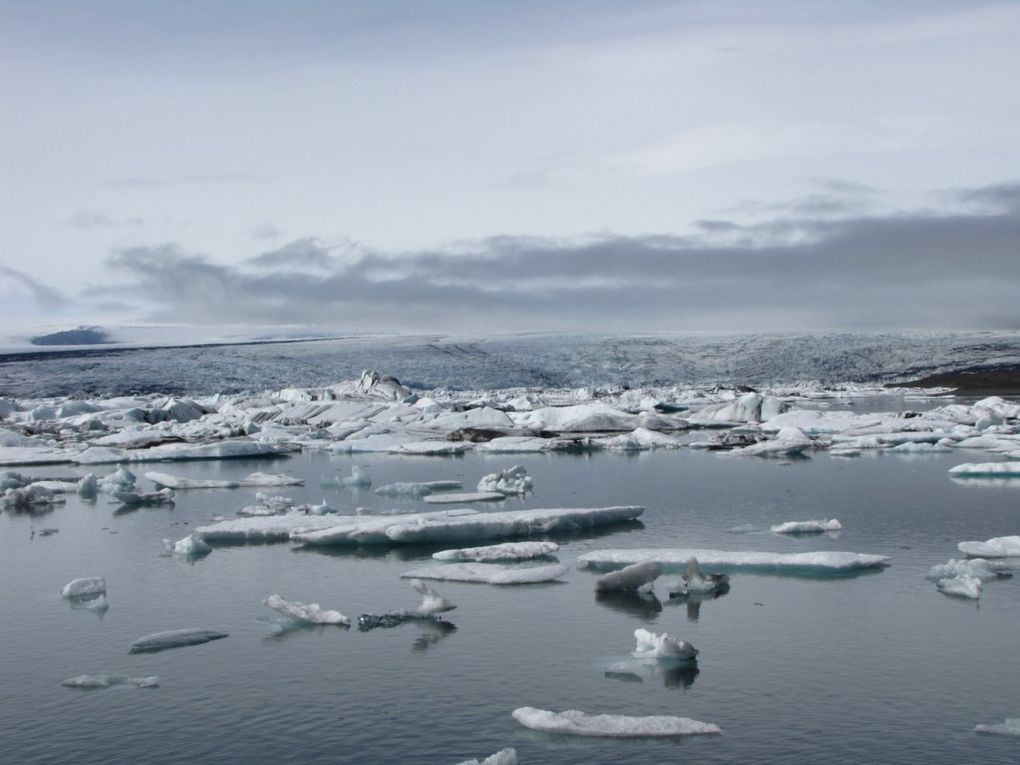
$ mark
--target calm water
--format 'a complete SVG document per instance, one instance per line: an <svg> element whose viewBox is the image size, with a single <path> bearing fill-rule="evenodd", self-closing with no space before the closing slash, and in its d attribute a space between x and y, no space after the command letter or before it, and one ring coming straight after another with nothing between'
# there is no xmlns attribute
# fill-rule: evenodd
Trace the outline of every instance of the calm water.
<svg viewBox="0 0 1020 765"><path fill-rule="evenodd" d="M558 558L571 566L578 554L601 547L684 546L785 551L840 549L891 555L892 568L840 580L737 574L730 593L691 612L685 606L631 598L598 603L593 596L594 574L572 568L564 583L513 588L438 582L434 587L460 606L447 616L456 630L429 633L414 625L365 633L324 626L278 634L257 619L275 615L260 602L271 593L336 608L350 616L416 605L418 598L398 574L428 560L433 549L334 553L296 551L286 544L222 547L193 564L160 555L162 537L177 539L215 514L230 514L254 498L249 490L179 492L176 507L118 514L105 498L88 505L75 499L45 516L0 514L0 678L0 726L6 763L188 762L361 763L452 763L514 745L524 763L770 762L1012 763L1017 761L1019 740L974 735L973 725L1020 715L1020 579L990 582L979 604L942 597L923 576L930 566L956 555L955 542L1020 532L1020 487L966 487L948 480L945 471L968 455L909 458L885 455L846 461L823 456L786 464L685 451L631 456L518 456L535 479L536 493L503 507L589 506L636 502L648 507L641 523L565 540ZM319 487L319 477L348 474L352 461L365 466L377 486L396 480L459 478L471 487L482 474L513 464L505 458L334 457L312 454L277 463L181 464L168 471L198 477L238 477L254 469L284 469L307 478L309 486L284 492L296 500L413 511L423 505ZM599 712L683 715L717 723L725 735L665 741L574 739L528 732L509 716L520 705ZM605 675L608 664L628 659L638 626L688 639L700 649L699 674L659 673L631 682ZM186 626L226 631L227 640L155 654L128 655L128 644L146 633ZM732 526L837 516L846 527L838 538L787 539L766 532L733 534ZM68 580L89 574L107 577L111 606L104 618L71 608L57 594ZM60 680L83 673L159 674L161 688L85 691L61 687ZM59 527L53 536L30 538L30 528Z"/></svg>

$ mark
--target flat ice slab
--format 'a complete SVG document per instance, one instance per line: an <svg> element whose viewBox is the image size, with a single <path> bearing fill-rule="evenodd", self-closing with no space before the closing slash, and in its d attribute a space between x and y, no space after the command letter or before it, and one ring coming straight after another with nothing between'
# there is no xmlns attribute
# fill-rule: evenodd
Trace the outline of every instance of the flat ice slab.
<svg viewBox="0 0 1020 765"><path fill-rule="evenodd" d="M775 533L790 534L798 534L819 533L843 529L841 523L836 519L830 519L827 520L791 521L771 526L771 531Z"/></svg>
<svg viewBox="0 0 1020 765"><path fill-rule="evenodd" d="M353 518L341 525L333 518L333 527L311 532L292 534L294 540L310 545L397 544L440 543L512 537L523 537L584 529L635 518L643 512L643 508L636 506L616 506L600 508L572 508L542 509L481 513L471 510L384 516L365 516Z"/></svg>
<svg viewBox="0 0 1020 765"><path fill-rule="evenodd" d="M974 731L980 733L1013 736L1020 736L1020 718L1007 718L1003 723L991 724L979 724L975 726Z"/></svg>
<svg viewBox="0 0 1020 765"><path fill-rule="evenodd" d="M229 440L206 444L172 444L153 447L148 449L128 450L105 447L91 447L72 457L72 461L79 464L100 464L130 462L176 461L279 457L288 456L294 450L288 446L241 439Z"/></svg>
<svg viewBox="0 0 1020 765"><path fill-rule="evenodd" d="M61 682L61 686L91 690L104 689L118 685L133 685L140 688L159 688L159 676L133 677L121 675L101 674L103 675L82 675L67 679Z"/></svg>
<svg viewBox="0 0 1020 765"><path fill-rule="evenodd" d="M951 477L1020 477L1020 460L986 463L963 463L948 470Z"/></svg>
<svg viewBox="0 0 1020 765"><path fill-rule="evenodd" d="M291 513L284 515L249 517L226 520L196 528L195 533L207 542L264 542L285 541L291 538L292 534L302 530L319 530L337 525L337 519L320 515L307 515L303 513Z"/></svg>
<svg viewBox="0 0 1020 765"><path fill-rule="evenodd" d="M559 545L553 542L517 542L477 547L463 548L439 551L432 555L433 559L444 561L467 561L490 562L525 560L552 554L559 550Z"/></svg>
<svg viewBox="0 0 1020 765"><path fill-rule="evenodd" d="M277 594L269 596L264 602L265 605L297 621L304 622L309 624L350 626L350 619L338 611L323 608L317 603L306 604L296 601L287 601Z"/></svg>
<svg viewBox="0 0 1020 765"><path fill-rule="evenodd" d="M526 727L541 731L574 735L609 737L653 737L701 734L721 734L719 726L684 717L664 716L646 716L642 717L610 714L590 715L578 710L570 710L560 713L528 707L513 710L512 717Z"/></svg>
<svg viewBox="0 0 1020 765"><path fill-rule="evenodd" d="M644 562L657 563L665 569L679 571L686 569L686 561L695 557L702 568L718 571L746 570L767 573L783 573L797 575L815 575L836 574L886 566L890 560L888 556L837 551L812 552L789 554L755 551L731 551L673 548L647 549L613 549L594 551L582 555L577 559L580 568L612 568Z"/></svg>
<svg viewBox="0 0 1020 765"><path fill-rule="evenodd" d="M483 502L500 501L506 499L506 495L500 492L488 491L480 491L478 492L450 493L434 495L428 495L424 497L424 501L429 504L468 504L476 502Z"/></svg>
<svg viewBox="0 0 1020 765"><path fill-rule="evenodd" d="M177 476L159 471L149 471L144 474L145 478L158 485L168 487L176 490L197 489L229 489L243 487L258 487L299 486L304 484L303 479L297 478L284 474L279 474L256 472L250 474L240 481L234 481L210 479L195 479Z"/></svg>
<svg viewBox="0 0 1020 765"><path fill-rule="evenodd" d="M533 567L518 567L488 563L454 563L442 565L433 565L420 568L401 574L401 578L409 578L505 585L529 584L556 581L566 575L570 570L561 564Z"/></svg>
<svg viewBox="0 0 1020 765"><path fill-rule="evenodd" d="M131 644L129 653L154 652L175 648L206 643L215 640L226 638L227 634L218 631L195 629L182 629L149 634L138 639Z"/></svg>
<svg viewBox="0 0 1020 765"><path fill-rule="evenodd" d="M986 558L1011 557L1020 557L1020 536L1003 536L989 539L983 542L977 541L965 541L958 544L958 549L963 553L971 557Z"/></svg>
<svg viewBox="0 0 1020 765"><path fill-rule="evenodd" d="M982 589L982 584L980 579L976 577L961 573L951 578L947 578L939 579L936 585L938 591L950 596L972 599L979 599Z"/></svg>

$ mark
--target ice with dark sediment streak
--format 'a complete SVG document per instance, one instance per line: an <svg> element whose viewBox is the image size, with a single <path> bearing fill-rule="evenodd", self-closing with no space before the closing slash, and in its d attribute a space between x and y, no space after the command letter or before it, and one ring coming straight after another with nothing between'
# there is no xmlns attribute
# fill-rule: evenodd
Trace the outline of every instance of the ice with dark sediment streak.
<svg viewBox="0 0 1020 765"><path fill-rule="evenodd" d="M486 546L454 549L440 551L433 554L432 559L446 561L464 561L491 562L524 560L551 555L559 550L559 544L552 542L535 541L537 542L512 542Z"/></svg>
<svg viewBox="0 0 1020 765"><path fill-rule="evenodd" d="M958 544L958 550L970 557L990 558L1009 557L1020 557L1020 536L1015 535L992 538L984 541L966 541Z"/></svg>
<svg viewBox="0 0 1020 765"><path fill-rule="evenodd" d="M129 653L155 652L170 649L202 644L228 637L226 633L210 630L189 628L153 633L142 637L133 642L130 647Z"/></svg>
<svg viewBox="0 0 1020 765"><path fill-rule="evenodd" d="M287 601L277 594L270 596L263 601L265 605L297 621L309 624L350 626L350 619L337 610L324 609L317 603L306 604L298 601Z"/></svg>
<svg viewBox="0 0 1020 765"><path fill-rule="evenodd" d="M979 724L975 726L974 731L979 733L1001 735L1020 737L1020 718L1006 718L1003 723L989 724Z"/></svg>
<svg viewBox="0 0 1020 765"><path fill-rule="evenodd" d="M828 531L833 531L842 529L842 524L836 519L828 519L824 520L791 521L778 524L771 526L771 531L775 533L788 534L799 534L822 533Z"/></svg>
<svg viewBox="0 0 1020 765"><path fill-rule="evenodd" d="M726 551L707 549L668 548L638 548L597 550L578 556L579 568L609 569L644 562L658 563L664 570L684 571L689 559L696 558L702 567L716 571L728 571L741 570L809 576L814 575L832 575L888 566L889 556L839 551L826 551L789 554L757 551Z"/></svg>
<svg viewBox="0 0 1020 765"><path fill-rule="evenodd" d="M666 633L657 634L639 627L634 633L636 647L632 655L636 658L643 658L666 659L677 661L695 661L699 652L694 646L687 642L670 636Z"/></svg>
<svg viewBox="0 0 1020 765"><path fill-rule="evenodd" d="M315 531L295 532L291 538L307 545L397 544L442 543L544 535L555 532L572 532L633 519L642 514L644 508L636 506L615 506L599 508L553 508L482 513L470 510L383 516L365 516L347 519L340 523L333 519L333 527ZM209 538L203 529L199 529L204 538Z"/></svg>
<svg viewBox="0 0 1020 765"><path fill-rule="evenodd" d="M62 589L61 594L63 598L76 599L82 599L93 598L106 594L107 590L105 578L101 577L81 577L73 580L67 584Z"/></svg>
<svg viewBox="0 0 1020 765"><path fill-rule="evenodd" d="M82 675L66 679L61 682L61 686L91 690L105 689L116 685L131 685L141 688L159 688L159 676L131 677L123 675L103 674L100 675Z"/></svg>
<svg viewBox="0 0 1020 765"><path fill-rule="evenodd" d="M596 581L595 587L596 593L635 591L649 586L662 574L662 568L655 562L639 562L627 566L621 570L608 573L602 576Z"/></svg>
<svg viewBox="0 0 1020 765"><path fill-rule="evenodd" d="M562 578L570 571L567 567L559 564L543 566L521 567L490 563L452 563L427 566L403 573L402 578L430 579L435 580L494 584L499 585L519 585L552 582Z"/></svg>
<svg viewBox="0 0 1020 765"><path fill-rule="evenodd" d="M441 619L438 614L453 610L457 606L416 578L409 582L410 586L423 597L421 604L415 609L399 609L380 614L363 614L358 618L359 631L367 631L378 628L392 628L408 622L450 630L456 629L452 624Z"/></svg>
<svg viewBox="0 0 1020 765"><path fill-rule="evenodd" d="M473 759L460 762L456 765L518 765L519 762L515 748L505 748L481 760Z"/></svg>
<svg viewBox="0 0 1020 765"><path fill-rule="evenodd" d="M654 737L702 734L721 734L721 729L716 725L685 717L669 716L635 716L608 714L589 715L579 710L569 710L560 713L529 707L521 707L514 710L512 715L519 723L531 729L547 732L574 735L604 737Z"/></svg>

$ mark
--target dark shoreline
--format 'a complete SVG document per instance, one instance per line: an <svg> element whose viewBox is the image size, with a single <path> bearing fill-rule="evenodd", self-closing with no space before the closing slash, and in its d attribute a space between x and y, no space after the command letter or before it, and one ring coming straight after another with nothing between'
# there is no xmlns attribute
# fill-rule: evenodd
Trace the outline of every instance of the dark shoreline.
<svg viewBox="0 0 1020 765"><path fill-rule="evenodd" d="M944 387L953 388L953 394L964 396L1020 396L1020 366L975 368L935 374L907 382L887 384L889 388L915 387Z"/></svg>

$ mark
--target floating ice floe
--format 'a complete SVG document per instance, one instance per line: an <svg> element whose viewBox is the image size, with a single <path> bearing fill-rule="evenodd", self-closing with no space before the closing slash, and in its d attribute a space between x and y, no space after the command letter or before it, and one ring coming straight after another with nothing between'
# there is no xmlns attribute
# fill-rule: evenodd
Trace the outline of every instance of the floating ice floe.
<svg viewBox="0 0 1020 765"><path fill-rule="evenodd" d="M801 430L791 427L786 427L779 430L774 438L724 452L725 455L744 456L779 457L797 455L814 446L814 442Z"/></svg>
<svg viewBox="0 0 1020 765"><path fill-rule="evenodd" d="M958 574L956 577L939 579L936 585L938 591L947 595L964 598L975 599L980 597L982 590L982 583L979 578L965 574Z"/></svg>
<svg viewBox="0 0 1020 765"><path fill-rule="evenodd" d="M533 567L519 567L490 563L453 563L449 564L427 566L403 573L401 578L411 578L461 582L483 583L501 585L515 585L551 582L560 579L570 571L567 567L559 564Z"/></svg>
<svg viewBox="0 0 1020 765"><path fill-rule="evenodd" d="M983 542L977 541L965 541L958 544L958 548L961 552L970 557L983 558L1016 557L1020 557L1020 536L1013 536L994 537Z"/></svg>
<svg viewBox="0 0 1020 765"><path fill-rule="evenodd" d="M479 547L463 548L439 551L432 555L433 559L444 561L465 561L488 562L511 561L524 560L551 555L559 550L559 545L553 542L513 542Z"/></svg>
<svg viewBox="0 0 1020 765"><path fill-rule="evenodd" d="M451 602L429 587L419 579L415 578L409 582L410 586L417 592L422 595L422 602L416 610L416 613L423 615L430 615L449 611L455 609L456 605Z"/></svg>
<svg viewBox="0 0 1020 765"><path fill-rule="evenodd" d="M841 523L836 519L830 519L827 520L791 521L771 526L771 531L775 533L788 534L801 534L820 533L828 531L833 531L842 529Z"/></svg>
<svg viewBox="0 0 1020 765"><path fill-rule="evenodd" d="M964 463L949 469L950 476L955 478L978 477L1020 477L1020 460L989 463Z"/></svg>
<svg viewBox="0 0 1020 765"><path fill-rule="evenodd" d="M299 486L304 484L303 479L297 478L284 474L278 474L255 472L238 481L234 481L210 479L198 479L176 476L166 473L154 471L145 472L144 477L156 484L176 490L197 489L228 489L242 487L258 487Z"/></svg>
<svg viewBox="0 0 1020 765"><path fill-rule="evenodd" d="M934 581L964 575L977 578L983 581L989 581L997 578L1008 571L1008 567L998 563L993 563L981 558L962 559L964 560L950 559L947 563L933 566L925 577Z"/></svg>
<svg viewBox="0 0 1020 765"><path fill-rule="evenodd" d="M529 707L520 707L511 714L519 723L531 729L554 733L588 736L613 737L651 737L702 734L721 734L719 726L684 717L666 716L632 716L605 714L590 715L578 710L569 710L561 713Z"/></svg>
<svg viewBox="0 0 1020 765"><path fill-rule="evenodd" d="M61 681L61 686L85 689L104 689L119 685L131 685L141 688L159 688L159 676L137 677L131 677L123 675L102 674L100 675L82 675Z"/></svg>
<svg viewBox="0 0 1020 765"><path fill-rule="evenodd" d="M210 553L212 549L206 542L196 535L192 534L175 542L169 539L163 539L165 554L170 555L176 555L188 558L196 558L204 556Z"/></svg>
<svg viewBox="0 0 1020 765"><path fill-rule="evenodd" d="M975 726L974 731L979 733L1012 736L1020 736L1020 718L1007 718L1003 723L989 724L979 724Z"/></svg>
<svg viewBox="0 0 1020 765"><path fill-rule="evenodd" d="M636 428L633 432L594 440L593 444L604 450L622 452L631 452L658 449L677 449L682 447L683 443L676 437L644 428Z"/></svg>
<svg viewBox="0 0 1020 765"><path fill-rule="evenodd" d="M372 482L363 468L354 464L351 468L351 475L341 479L341 485L348 488L365 488L371 485Z"/></svg>
<svg viewBox="0 0 1020 765"><path fill-rule="evenodd" d="M889 556L838 551L826 551L789 554L757 551L727 551L704 549L660 548L640 549L613 549L594 551L582 555L577 559L580 568L610 568L641 563L656 563L664 570L684 570L689 559L696 558L702 567L720 571L746 570L767 573L782 573L794 575L829 575L883 567L889 564Z"/></svg>
<svg viewBox="0 0 1020 765"><path fill-rule="evenodd" d="M350 626L351 620L339 611L324 609L317 603L306 604L296 601L286 601L279 594L273 594L263 601L265 605L297 621L304 622L309 624Z"/></svg>
<svg viewBox="0 0 1020 765"><path fill-rule="evenodd" d="M602 576L596 581L595 588L597 593L634 591L648 587L662 574L662 568L655 562L637 562L618 571L613 571Z"/></svg>
<svg viewBox="0 0 1020 765"><path fill-rule="evenodd" d="M519 465L515 465L500 472L489 474L480 479L477 489L481 493L498 493L504 495L517 494L521 496L533 488L533 482L526 469Z"/></svg>
<svg viewBox="0 0 1020 765"><path fill-rule="evenodd" d="M108 463L199 460L269 458L289 456L294 449L286 445L264 443L247 439L234 439L205 444L165 444L142 450L127 450L108 447L91 447L72 457L71 461L80 464L101 464Z"/></svg>
<svg viewBox="0 0 1020 765"><path fill-rule="evenodd" d="M159 491L148 493L139 493L132 491L115 491L111 493L112 497L126 506L130 508L137 507L147 507L174 504L174 498L175 494L173 489L165 488Z"/></svg>
<svg viewBox="0 0 1020 765"><path fill-rule="evenodd" d="M138 639L131 644L129 653L155 652L175 648L201 644L228 637L225 633L210 630L194 629L189 628L149 634Z"/></svg>
<svg viewBox="0 0 1020 765"><path fill-rule="evenodd" d="M636 640L636 647L632 655L636 658L643 658L666 659L691 662L696 660L699 652L695 647L685 641L674 638L665 633L659 634L640 628L634 631L634 636Z"/></svg>
<svg viewBox="0 0 1020 765"><path fill-rule="evenodd" d="M3 503L5 507L22 510L31 510L65 502L66 500L62 493L57 493L43 485L35 483L22 488L15 488L7 489L3 495Z"/></svg>
<svg viewBox="0 0 1020 765"><path fill-rule="evenodd" d="M643 508L635 506L615 506L600 508L573 508L539 509L485 513L469 510L382 516L367 516L345 519L340 523L333 519L331 528L291 534L294 540L309 545L394 544L440 543L541 535L557 532L569 532L634 519L643 512ZM209 539L203 528L198 529L205 538Z"/></svg>
<svg viewBox="0 0 1020 765"><path fill-rule="evenodd" d="M725 593L729 590L729 577L724 574L718 574L704 575L701 571L697 557L692 557L685 562L686 570L682 575L679 586L668 592L669 597L712 596Z"/></svg>
<svg viewBox="0 0 1020 765"><path fill-rule="evenodd" d="M106 594L107 590L105 578L101 577L84 577L74 579L63 587L61 591L61 597L70 599L93 598Z"/></svg>
<svg viewBox="0 0 1020 765"><path fill-rule="evenodd" d="M462 488L462 482L451 480L438 480L426 482L398 482L378 488L375 493L387 497L412 497L417 498L429 495L435 492L456 490Z"/></svg>
<svg viewBox="0 0 1020 765"><path fill-rule="evenodd" d="M495 491L479 491L478 492L450 493L434 495L431 494L424 497L424 501L428 504L468 504L476 502L483 502L500 501L506 499L506 494Z"/></svg>
<svg viewBox="0 0 1020 765"><path fill-rule="evenodd" d="M222 521L196 528L195 533L207 542L277 542L289 540L292 534L304 531L322 530L337 525L337 519L320 515L308 515L296 512L283 515L275 515L263 517L247 517Z"/></svg>
<svg viewBox="0 0 1020 765"><path fill-rule="evenodd" d="M456 765L518 765L518 758L515 748L506 748L481 760L475 759L464 761Z"/></svg>

